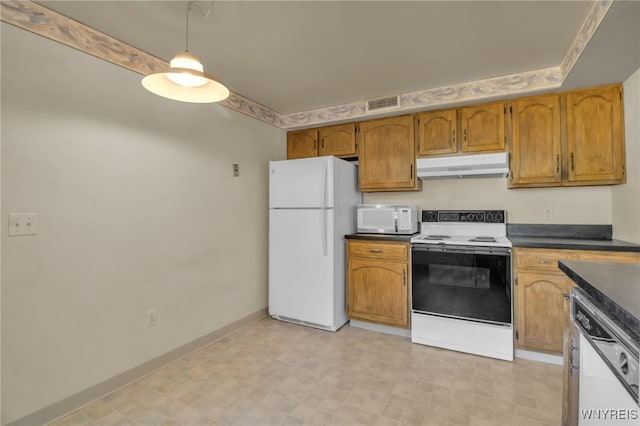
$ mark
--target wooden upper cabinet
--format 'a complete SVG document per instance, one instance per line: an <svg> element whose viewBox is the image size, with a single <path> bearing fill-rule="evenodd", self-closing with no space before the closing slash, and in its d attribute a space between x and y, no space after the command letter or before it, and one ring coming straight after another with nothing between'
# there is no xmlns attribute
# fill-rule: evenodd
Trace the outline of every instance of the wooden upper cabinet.
<svg viewBox="0 0 640 426"><path fill-rule="evenodd" d="M451 108L450 110L430 111L417 114L418 138L418 156L422 156L438 154L456 153L458 151L456 138L457 126L457 110Z"/></svg>
<svg viewBox="0 0 640 426"><path fill-rule="evenodd" d="M573 182L588 181L610 181L620 183L624 178L624 142L622 102L622 92L620 84L589 89L567 92L567 128L568 172L568 180Z"/></svg>
<svg viewBox="0 0 640 426"><path fill-rule="evenodd" d="M290 131L287 135L287 159L292 159L314 157L318 156L318 129L303 129L305 130Z"/></svg>
<svg viewBox="0 0 640 426"><path fill-rule="evenodd" d="M461 108L462 152L504 151L505 145L505 106L504 102L494 102L476 106Z"/></svg>
<svg viewBox="0 0 640 426"><path fill-rule="evenodd" d="M357 157L356 130L356 123L348 123L340 125L319 128L319 139L320 143L318 151L318 156L323 156L332 155L341 158Z"/></svg>
<svg viewBox="0 0 640 426"><path fill-rule="evenodd" d="M419 181L415 174L415 149L414 120L412 116L399 116L395 117L361 122L358 134L359 164L359 176L360 190L365 192L384 191L413 190L420 188Z"/></svg>
<svg viewBox="0 0 640 426"><path fill-rule="evenodd" d="M561 166L561 118L560 95L544 95L517 99L512 102L512 147L511 158L512 184L555 183L562 181Z"/></svg>

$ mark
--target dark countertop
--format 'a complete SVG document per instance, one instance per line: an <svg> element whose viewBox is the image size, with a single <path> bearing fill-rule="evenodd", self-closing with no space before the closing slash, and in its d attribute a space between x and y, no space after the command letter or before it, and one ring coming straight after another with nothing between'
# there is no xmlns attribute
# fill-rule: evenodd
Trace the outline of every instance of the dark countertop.
<svg viewBox="0 0 640 426"><path fill-rule="evenodd" d="M412 237L420 233L409 234L411 235L386 234L359 233L351 234L345 235L345 239L362 239L369 240L386 241L405 242L409 242Z"/></svg>
<svg viewBox="0 0 640 426"><path fill-rule="evenodd" d="M513 247L564 249L596 250L613 251L640 252L640 245L625 241L612 239L613 230L611 225L550 224L514 224L507 224L507 237L512 243Z"/></svg>
<svg viewBox="0 0 640 426"><path fill-rule="evenodd" d="M559 262L559 268L564 272L597 303L608 316L638 344L640 344L640 264L613 263L585 261L564 260Z"/></svg>
<svg viewBox="0 0 640 426"><path fill-rule="evenodd" d="M640 245L625 241L613 239L608 240L604 239L590 239L570 238L548 237L522 236L513 236L509 235L508 238L511 241L514 248L520 247L537 248L564 249L596 250L634 252L640 252Z"/></svg>

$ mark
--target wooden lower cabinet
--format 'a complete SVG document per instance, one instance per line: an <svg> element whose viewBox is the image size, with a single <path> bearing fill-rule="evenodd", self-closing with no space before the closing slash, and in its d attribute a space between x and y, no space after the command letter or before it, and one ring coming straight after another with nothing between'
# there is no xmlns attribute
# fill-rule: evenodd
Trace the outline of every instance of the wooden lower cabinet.
<svg viewBox="0 0 640 426"><path fill-rule="evenodd" d="M518 289L517 302L518 306L517 319L518 342L521 347L552 352L561 353L563 348L563 340L564 320L568 313L568 300L564 298L569 295L569 289L575 285L569 277L546 273L519 272L518 277Z"/></svg>
<svg viewBox="0 0 640 426"><path fill-rule="evenodd" d="M347 275L347 302L349 318L373 322L398 327L409 328L409 283L410 276L409 257L410 249L408 243L385 242L362 240L348 240L347 245L348 260Z"/></svg>
<svg viewBox="0 0 640 426"><path fill-rule="evenodd" d="M564 327L569 315L569 307L568 294L575 283L558 268L558 260L585 260L599 262L640 263L640 252L625 252L524 248L514 248L514 273L516 281L515 292L515 308L517 348L560 354L563 350L563 335Z"/></svg>

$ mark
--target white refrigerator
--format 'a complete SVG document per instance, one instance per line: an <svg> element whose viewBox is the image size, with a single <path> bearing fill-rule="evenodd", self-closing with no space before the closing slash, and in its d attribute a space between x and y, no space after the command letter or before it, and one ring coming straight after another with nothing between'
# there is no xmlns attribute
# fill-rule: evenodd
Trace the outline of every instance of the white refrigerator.
<svg viewBox="0 0 640 426"><path fill-rule="evenodd" d="M356 164L332 157L316 157L312 158L269 162L269 314L276 319L327 330L336 331L347 322L346 309L345 264L345 235L356 231L356 206L361 203L361 194L358 189Z"/></svg>

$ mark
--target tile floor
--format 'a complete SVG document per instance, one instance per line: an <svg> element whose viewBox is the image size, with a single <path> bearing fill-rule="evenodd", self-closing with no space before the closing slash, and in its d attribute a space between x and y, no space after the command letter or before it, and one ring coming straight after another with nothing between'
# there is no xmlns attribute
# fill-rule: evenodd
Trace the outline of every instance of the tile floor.
<svg viewBox="0 0 640 426"><path fill-rule="evenodd" d="M145 378L88 405L53 423L57 426L88 425L413 425L559 426L561 414L562 367L518 359L508 362L412 344L409 339L346 326L335 334L265 318L149 375Z"/></svg>

